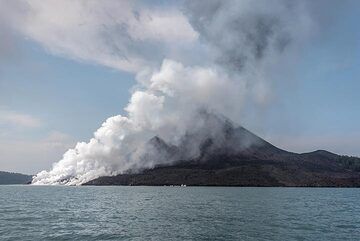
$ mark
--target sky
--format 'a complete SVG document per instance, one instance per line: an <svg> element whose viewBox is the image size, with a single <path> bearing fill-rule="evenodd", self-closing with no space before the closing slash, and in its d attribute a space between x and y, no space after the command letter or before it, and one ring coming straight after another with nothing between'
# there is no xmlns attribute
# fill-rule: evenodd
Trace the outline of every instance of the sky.
<svg viewBox="0 0 360 241"><path fill-rule="evenodd" d="M197 63L203 61L197 57L203 51L199 45L199 34L178 11L180 3L159 1L151 3L157 7L152 16L153 22L146 20L146 9L153 9L153 6L142 2L138 15L141 28L134 25L131 34L137 41L128 40L120 29L106 29L108 35L117 32L110 38L102 38L88 26L106 24L113 19L101 16L89 17L81 4L59 1L59 6L66 2L64 10L73 4L70 11L59 11L62 19L58 20L57 9L39 1L20 1L16 4L2 0L0 6L2 15L0 29L0 170L33 174L51 167L54 162L60 160L66 151L80 141L87 141L108 117L120 114L127 114L124 110L135 87L139 83L136 79L140 70L144 67L158 64L164 56L176 57L180 60L189 59ZM358 24L360 20L360 1L329 1L325 6L331 8L332 4L341 6L327 12L323 9L326 20L314 30L314 36L296 55L290 67L274 73L275 81L271 84L275 92L266 105L251 112L251 105L238 123L279 147L293 152L308 152L319 149L324 149L340 154L360 156L360 30ZM118 2L112 17L120 15L126 16L127 7L120 6ZM87 16L88 23L76 25L78 16ZM157 16L164 17L169 26L155 21ZM28 5L37 10L29 14L23 13ZM121 57L124 52L130 60L125 63ZM109 45L117 45L111 49L104 46L105 39ZM140 42L151 41L151 45L143 46ZM121 54L113 53L114 49L119 49ZM134 21L129 17L123 21ZM121 42L112 42L111 38ZM115 6L109 6L108 10Z"/></svg>

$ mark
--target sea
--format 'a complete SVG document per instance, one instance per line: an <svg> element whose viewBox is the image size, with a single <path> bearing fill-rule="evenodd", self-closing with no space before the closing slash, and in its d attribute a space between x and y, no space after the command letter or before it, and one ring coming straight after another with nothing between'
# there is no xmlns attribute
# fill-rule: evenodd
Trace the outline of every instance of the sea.
<svg viewBox="0 0 360 241"><path fill-rule="evenodd" d="M360 240L360 189L344 188L274 188L252 187L179 187L161 186L157 187L131 186L82 186L76 187L60 186L0 185L0 240L12 240L16 241L33 240L179 240L312 240L320 241L344 240Z"/></svg>

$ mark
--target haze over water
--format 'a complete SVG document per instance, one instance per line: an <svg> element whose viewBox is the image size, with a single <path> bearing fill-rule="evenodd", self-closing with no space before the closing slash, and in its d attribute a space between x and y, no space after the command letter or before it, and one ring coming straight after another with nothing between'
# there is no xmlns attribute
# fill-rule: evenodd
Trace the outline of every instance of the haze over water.
<svg viewBox="0 0 360 241"><path fill-rule="evenodd" d="M94 187L0 186L0 240L167 240L328 240L356 240L360 235L360 189L314 188L248 188L214 187L126 187L122 186L112 187Z"/></svg>

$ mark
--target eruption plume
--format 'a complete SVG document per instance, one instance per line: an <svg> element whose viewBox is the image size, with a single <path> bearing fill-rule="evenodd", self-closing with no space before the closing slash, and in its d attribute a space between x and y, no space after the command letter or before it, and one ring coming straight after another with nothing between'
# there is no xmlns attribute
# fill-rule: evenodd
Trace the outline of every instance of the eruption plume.
<svg viewBox="0 0 360 241"><path fill-rule="evenodd" d="M118 16L116 12L119 6L96 7L96 2L87 3L76 0L76 5L86 4L81 10L82 16L92 16L91 20L100 21L99 26L105 27L100 29L86 23L72 39L73 23L52 26L68 36L66 44L51 40L48 48L52 51L135 73L137 82L127 107L125 116L118 115L108 118L94 134L93 138L87 143L80 142L72 149L68 150L50 171L42 171L34 177L32 184L59 184L78 185L104 175L113 175L126 172L134 172L161 164L169 164L180 159L193 158L200 155L201 144L207 137L212 136L220 139L224 121L219 121L224 115L237 124L241 121L243 107L252 102L256 105L266 103L271 92L271 71L284 63L305 40L310 33L312 19L307 10L307 4L299 1L290 2L286 1L217 1L187 1L180 11L171 9L171 16L162 10L151 8L147 9L139 2L126 4L127 14ZM42 36L29 26L26 30L35 41L43 42ZM183 36L165 25L170 19L184 31ZM78 43L81 33L91 38L86 44L88 48L80 47ZM92 50L98 51L99 45L103 51L98 56L91 54ZM111 12L107 18L102 18L102 10ZM187 149L180 154L176 150L180 147ZM35 13L35 19L39 20L39 11ZM69 19L77 23L80 19ZM164 34L162 26L168 30ZM185 43L179 43L183 37ZM160 144L166 148L157 148ZM184 147L184 140L189 143ZM91 15L92 9L96 16ZM161 62L161 56L166 56Z"/></svg>

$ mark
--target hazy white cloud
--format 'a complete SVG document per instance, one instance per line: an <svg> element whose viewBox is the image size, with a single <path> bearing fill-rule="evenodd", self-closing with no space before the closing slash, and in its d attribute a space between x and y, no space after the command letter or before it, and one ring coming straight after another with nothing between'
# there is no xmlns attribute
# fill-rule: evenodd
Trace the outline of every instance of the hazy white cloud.
<svg viewBox="0 0 360 241"><path fill-rule="evenodd" d="M193 29L182 12L173 8L154 8L150 10L146 8L139 1L115 1L111 0L105 1L83 0L74 1L70 0L59 1L55 0L43 1L39 0L25 1L0 1L1 6L0 13L4 15L4 19L16 30L26 37L39 43L52 53L83 61L104 65L113 68L133 72L137 71L145 66L151 66L161 61L165 53L165 48L171 48L175 45L180 45L193 42L197 39L197 34Z"/></svg>
<svg viewBox="0 0 360 241"><path fill-rule="evenodd" d="M13 111L5 110L0 110L0 124L13 126L16 127L36 128L40 127L43 124L41 120L33 116L26 114Z"/></svg>

